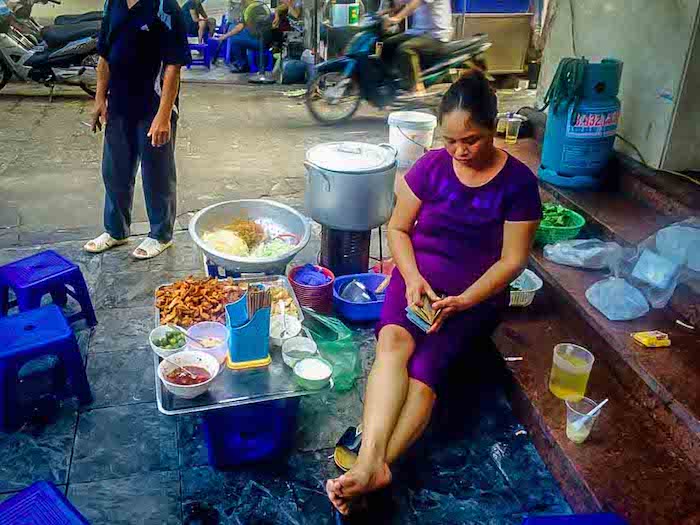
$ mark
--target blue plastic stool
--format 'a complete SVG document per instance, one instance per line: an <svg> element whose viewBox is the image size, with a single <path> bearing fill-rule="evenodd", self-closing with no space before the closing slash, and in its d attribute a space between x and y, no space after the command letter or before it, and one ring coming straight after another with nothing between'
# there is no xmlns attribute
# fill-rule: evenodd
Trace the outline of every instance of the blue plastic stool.
<svg viewBox="0 0 700 525"><path fill-rule="evenodd" d="M48 525L91 525L63 495L54 484L44 481L39 481L15 495L0 504L0 523L5 524Z"/></svg>
<svg viewBox="0 0 700 525"><path fill-rule="evenodd" d="M211 52L209 43L206 41L201 44L197 43L197 44L190 43L189 46L190 52L195 51L199 52L202 58L192 58L191 62L187 65L187 69L189 69L194 65L200 65L210 69L211 65Z"/></svg>
<svg viewBox="0 0 700 525"><path fill-rule="evenodd" d="M254 73L259 71L258 63L259 61L259 51L254 51L249 49L247 52L247 58L250 72ZM274 58L272 53L269 49L264 52L264 56L266 65L265 67L265 71L272 71L274 67Z"/></svg>
<svg viewBox="0 0 700 525"><path fill-rule="evenodd" d="M95 313L90 299L89 291L79 267L74 263L51 250L47 250L26 258L11 263L0 268L0 318L7 316L10 308L18 306L20 311L26 311L39 308L44 295L51 294L54 303L60 306L66 306L68 294L78 301L81 307L81 311L67 318L70 323L84 317L89 327L97 324ZM14 291L16 298L13 302L9 300L9 289Z"/></svg>
<svg viewBox="0 0 700 525"><path fill-rule="evenodd" d="M46 355L55 355L63 366L67 378L72 388L68 389L65 384L61 397L77 396L81 404L91 403L92 395L85 371L79 347L75 337L60 309L54 304L45 307L0 319L0 430L13 430L22 423L22 415L18 410L16 383L20 370L28 362Z"/></svg>

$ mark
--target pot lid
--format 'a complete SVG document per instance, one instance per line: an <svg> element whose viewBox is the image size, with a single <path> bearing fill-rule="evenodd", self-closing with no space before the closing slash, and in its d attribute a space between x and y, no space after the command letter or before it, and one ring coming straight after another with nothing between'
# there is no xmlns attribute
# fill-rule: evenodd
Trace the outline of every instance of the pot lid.
<svg viewBox="0 0 700 525"><path fill-rule="evenodd" d="M395 164L397 151L387 144L377 145L365 143L344 141L321 144L310 149L306 154L307 161L321 169L337 172L354 173L373 172L388 168Z"/></svg>

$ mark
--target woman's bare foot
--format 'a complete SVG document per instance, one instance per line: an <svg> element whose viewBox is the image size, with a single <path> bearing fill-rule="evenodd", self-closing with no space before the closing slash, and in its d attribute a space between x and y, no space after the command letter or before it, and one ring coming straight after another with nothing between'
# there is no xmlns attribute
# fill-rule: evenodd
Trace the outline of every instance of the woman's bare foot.
<svg viewBox="0 0 700 525"><path fill-rule="evenodd" d="M392 477L389 467L385 462L377 466L366 466L358 464L346 474L333 480L329 480L326 487L329 497L334 506L343 514L349 513L349 506L353 499L358 497L383 488L387 486L391 483Z"/></svg>

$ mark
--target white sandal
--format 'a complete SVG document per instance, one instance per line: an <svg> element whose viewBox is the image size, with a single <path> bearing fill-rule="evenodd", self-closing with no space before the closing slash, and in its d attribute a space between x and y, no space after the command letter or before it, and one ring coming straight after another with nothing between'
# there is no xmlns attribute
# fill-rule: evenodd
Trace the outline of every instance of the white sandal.
<svg viewBox="0 0 700 525"><path fill-rule="evenodd" d="M110 234L105 232L96 238L86 243L83 248L89 253L98 254L106 251L110 249L127 243L129 239L124 239L120 240L113 238Z"/></svg>
<svg viewBox="0 0 700 525"><path fill-rule="evenodd" d="M143 260L150 259L159 255L173 244L172 240L166 243L163 243L155 239L149 237L143 240L132 254L134 258Z"/></svg>

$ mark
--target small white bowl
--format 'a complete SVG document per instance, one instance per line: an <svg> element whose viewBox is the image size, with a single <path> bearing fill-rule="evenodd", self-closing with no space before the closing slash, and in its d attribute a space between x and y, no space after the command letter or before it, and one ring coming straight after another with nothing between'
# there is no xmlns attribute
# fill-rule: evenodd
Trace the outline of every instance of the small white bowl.
<svg viewBox="0 0 700 525"><path fill-rule="evenodd" d="M332 364L320 357L310 357L299 361L294 367L293 370L297 382L304 388L310 390L319 390L325 387L330 383L333 372ZM315 365L325 372L322 376L314 377L309 374L309 368Z"/></svg>
<svg viewBox="0 0 700 525"><path fill-rule="evenodd" d="M162 358L170 357L183 350L187 347L187 342L186 338L182 346L175 349L164 349L155 345L155 340L162 338L168 333L176 330L177 329L164 325L162 325L152 330L149 336L149 342L152 349L156 354ZM182 338L185 338L184 333Z"/></svg>
<svg viewBox="0 0 700 525"><path fill-rule="evenodd" d="M203 394L208 390L213 379L218 375L220 368L218 361L214 356L202 351L185 350L169 357L168 361L164 360L159 364L158 371L158 376L168 390L175 396L187 399L191 399ZM177 385L166 380L166 375L178 367L175 365L186 366L197 366L205 369L210 373L211 378L205 382L194 385Z"/></svg>
<svg viewBox="0 0 700 525"><path fill-rule="evenodd" d="M226 326L217 322L201 322L193 325L187 330L188 335L197 339L204 339L208 337L214 337L222 340L221 344L215 347L209 348L203 348L194 341L188 340L187 345L188 349L195 351L203 351L216 357L221 366L225 361L228 353L228 330Z"/></svg>
<svg viewBox="0 0 700 525"><path fill-rule="evenodd" d="M270 340L274 347L281 347L286 340L296 337L301 333L302 327L300 320L293 316L288 314L284 316L286 319L286 325L287 329L283 338L282 333L284 329L284 322L282 314L271 316L270 329Z"/></svg>
<svg viewBox="0 0 700 525"><path fill-rule="evenodd" d="M310 338L301 336L298 336L285 341L282 347L282 355L284 363L291 368L294 368L297 362L308 357L312 357L317 354L317 346L314 340Z"/></svg>

